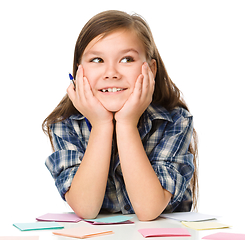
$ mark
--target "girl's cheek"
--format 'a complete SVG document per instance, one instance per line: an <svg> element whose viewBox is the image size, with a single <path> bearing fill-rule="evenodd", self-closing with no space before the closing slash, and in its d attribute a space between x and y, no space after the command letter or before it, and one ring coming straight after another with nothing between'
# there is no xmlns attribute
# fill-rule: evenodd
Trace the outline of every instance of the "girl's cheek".
<svg viewBox="0 0 245 240"><path fill-rule="evenodd" d="M92 72L88 67L87 69L86 65L83 66L84 70L84 75L88 80L91 85L91 81L90 83L91 79L93 79L93 75L92 77L93 74L91 74Z"/></svg>

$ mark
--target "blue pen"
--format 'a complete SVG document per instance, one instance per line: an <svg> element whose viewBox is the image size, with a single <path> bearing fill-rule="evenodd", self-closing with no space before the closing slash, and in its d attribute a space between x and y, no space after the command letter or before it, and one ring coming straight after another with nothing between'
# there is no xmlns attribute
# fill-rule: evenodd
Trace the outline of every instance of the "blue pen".
<svg viewBox="0 0 245 240"><path fill-rule="evenodd" d="M89 130L90 132L92 127L91 125L87 118L85 116L85 120ZM70 79L73 83L75 90L76 88L76 87L73 76L71 76L73 75L69 73L69 77Z"/></svg>
<svg viewBox="0 0 245 240"><path fill-rule="evenodd" d="M71 76L73 75L69 73L69 77L72 82L73 82L74 88L75 90L76 88L76 87L73 76Z"/></svg>

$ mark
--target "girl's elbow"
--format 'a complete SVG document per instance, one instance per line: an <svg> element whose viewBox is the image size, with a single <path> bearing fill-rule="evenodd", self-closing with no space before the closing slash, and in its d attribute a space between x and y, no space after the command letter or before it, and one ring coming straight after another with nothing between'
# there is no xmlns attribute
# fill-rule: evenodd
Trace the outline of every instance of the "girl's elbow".
<svg viewBox="0 0 245 240"><path fill-rule="evenodd" d="M154 220L159 217L159 216L162 212L162 210L160 211L149 210L147 211L142 211L138 213L136 213L137 217L139 220L140 221L150 221Z"/></svg>
<svg viewBox="0 0 245 240"><path fill-rule="evenodd" d="M158 215L150 214L146 214L142 213L144 214L136 214L138 219L140 220L138 221L151 221L157 218L160 214Z"/></svg>
<svg viewBox="0 0 245 240"><path fill-rule="evenodd" d="M96 207L89 206L85 206L79 201L80 202L75 201L68 196L68 194L66 194L66 200L68 204L72 209L77 216L83 219L94 219L98 216L100 209L99 209Z"/></svg>
<svg viewBox="0 0 245 240"><path fill-rule="evenodd" d="M75 206L70 206L73 210L77 216L83 219L94 219L98 216L100 209L99 209L95 207L89 206L84 206L79 204Z"/></svg>
<svg viewBox="0 0 245 240"><path fill-rule="evenodd" d="M146 206L138 210L137 212L135 211L136 214L138 219L141 221L150 221L154 220L160 216L165 209L167 205L165 204L161 204L157 205L152 205L151 207L149 206L146 207Z"/></svg>
<svg viewBox="0 0 245 240"><path fill-rule="evenodd" d="M76 215L81 218L84 219L94 219L98 216L98 212L89 211L83 210L85 211L81 210L77 210L77 211L73 209Z"/></svg>

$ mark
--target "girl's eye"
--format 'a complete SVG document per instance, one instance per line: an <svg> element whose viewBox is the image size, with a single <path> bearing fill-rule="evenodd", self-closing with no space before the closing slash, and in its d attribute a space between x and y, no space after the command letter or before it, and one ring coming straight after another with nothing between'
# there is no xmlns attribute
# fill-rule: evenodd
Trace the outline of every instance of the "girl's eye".
<svg viewBox="0 0 245 240"><path fill-rule="evenodd" d="M125 57L120 61L123 63L130 63L134 61L135 60L131 57Z"/></svg>
<svg viewBox="0 0 245 240"><path fill-rule="evenodd" d="M98 63L103 63L103 59L99 58L95 58L91 60L91 62Z"/></svg>

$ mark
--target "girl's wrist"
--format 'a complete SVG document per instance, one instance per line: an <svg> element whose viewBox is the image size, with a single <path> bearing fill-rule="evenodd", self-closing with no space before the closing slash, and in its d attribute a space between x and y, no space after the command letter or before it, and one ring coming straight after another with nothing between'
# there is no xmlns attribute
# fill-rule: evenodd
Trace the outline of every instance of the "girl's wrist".
<svg viewBox="0 0 245 240"><path fill-rule="evenodd" d="M99 129L101 131L113 131L114 127L113 121L109 121L107 122L100 122L92 124L92 129Z"/></svg>
<svg viewBox="0 0 245 240"><path fill-rule="evenodd" d="M129 132L136 130L138 131L137 124L132 122L133 123L128 122L124 123L126 122L116 122L116 131L128 131L126 132L130 131Z"/></svg>

